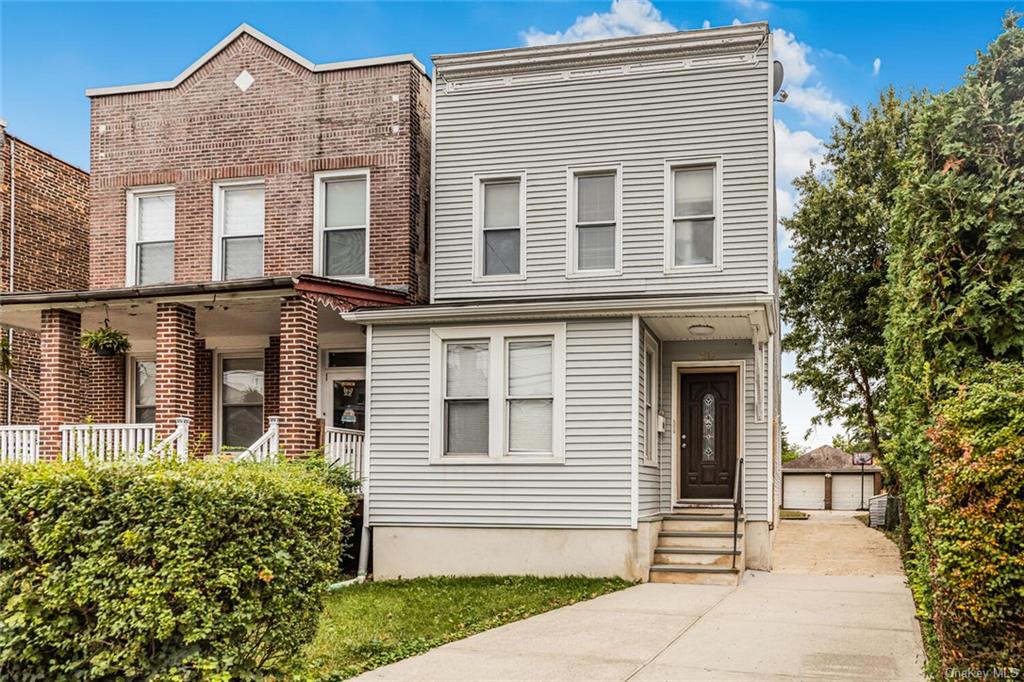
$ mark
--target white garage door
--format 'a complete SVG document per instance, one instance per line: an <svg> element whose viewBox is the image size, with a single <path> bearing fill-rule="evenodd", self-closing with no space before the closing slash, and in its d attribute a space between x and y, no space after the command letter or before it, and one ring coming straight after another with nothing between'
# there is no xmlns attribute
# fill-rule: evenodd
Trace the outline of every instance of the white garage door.
<svg viewBox="0 0 1024 682"><path fill-rule="evenodd" d="M799 474L783 473L784 488L783 495L783 506L788 509L824 509L825 491L825 481L824 474Z"/></svg>
<svg viewBox="0 0 1024 682"><path fill-rule="evenodd" d="M833 474L832 481L832 508L836 510L856 510L860 508L861 500L861 474ZM863 498L865 507L874 493L873 478L873 473L865 473L863 480Z"/></svg>

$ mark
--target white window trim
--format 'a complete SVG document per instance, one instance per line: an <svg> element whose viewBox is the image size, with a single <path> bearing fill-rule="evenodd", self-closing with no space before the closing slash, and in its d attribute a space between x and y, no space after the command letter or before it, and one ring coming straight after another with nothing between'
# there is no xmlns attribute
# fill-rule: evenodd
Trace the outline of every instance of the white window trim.
<svg viewBox="0 0 1024 682"><path fill-rule="evenodd" d="M227 351L214 350L212 358L213 366L213 382L212 391L213 395L212 424L212 444L214 452L219 453L223 449L222 436L223 419L222 388L223 377L222 360L227 359L249 359L258 358L264 361L264 399L262 407L262 420L266 419L266 365L265 348L252 348Z"/></svg>
<svg viewBox="0 0 1024 682"><path fill-rule="evenodd" d="M125 417L125 423L132 424L138 423L135 420L135 371L136 365L140 362L155 362L155 355L147 354L131 354L126 356L125 369L125 403L124 407Z"/></svg>
<svg viewBox="0 0 1024 682"><path fill-rule="evenodd" d="M430 389L429 460L431 464L459 465L466 464L564 464L565 454L565 348L566 327L564 323L432 328L430 340ZM552 450L550 454L508 454L506 393L507 377L507 344L508 340L533 339L549 336L552 340ZM444 455L444 393L446 360L444 352L444 342L470 339L489 340L488 396L489 420L489 454L485 456L476 455L462 456Z"/></svg>
<svg viewBox="0 0 1024 682"><path fill-rule="evenodd" d="M217 281L223 280L224 276L223 267L223 252L224 192L229 189L260 188L264 190L264 231L257 235L263 238L264 249L262 255L263 270L265 273L265 258L266 242L265 229L266 203L266 193L265 182L263 178L243 178L241 179L222 180L214 183L213 188L213 213L214 217L212 255L212 280ZM233 237L258 236L254 233L246 235L233 235Z"/></svg>
<svg viewBox="0 0 1024 682"><path fill-rule="evenodd" d="M365 229L366 240L364 276L340 277L331 277L335 279L370 285L375 284L370 272L371 223L372 209L371 205L370 168L359 168L316 172L314 176L314 221L313 274L326 277L323 265L326 204L326 193L324 189L326 183L333 180L358 177L365 179L366 195L366 223L363 227L354 226L333 229Z"/></svg>
<svg viewBox="0 0 1024 682"><path fill-rule="evenodd" d="M126 192L126 231L125 286L137 286L137 241L138 227L137 223L138 213L138 201L144 197L166 194L175 195L175 222L177 217L176 194L175 185L153 185L128 188ZM176 242L176 225L172 224L171 242ZM172 273L174 273L174 265L172 261Z"/></svg>
<svg viewBox="0 0 1024 682"><path fill-rule="evenodd" d="M664 167L664 274L683 274L721 271L723 267L723 216L722 212L723 200L722 157L710 157L686 158L667 160ZM675 184L673 174L675 170L710 168L714 171L713 189L714 193L714 249L713 262L709 264L676 265L674 261L674 192Z"/></svg>
<svg viewBox="0 0 1024 682"><path fill-rule="evenodd" d="M643 464L650 466L659 466L660 435L658 429L659 410L660 362L658 345L650 333L644 332L644 342L641 347L645 365L645 392L642 398L645 415L645 440L643 458ZM653 367L646 365L647 353L650 353ZM650 410L651 423L649 425L646 419L648 406ZM648 393L650 394L650 403L646 402ZM649 434L654 438L648 438Z"/></svg>
<svg viewBox="0 0 1024 682"><path fill-rule="evenodd" d="M622 253L623 231L622 208L622 164L610 164L607 165L568 166L566 173L567 196L566 255L566 277L573 279L598 278L622 275ZM614 205L615 217L614 267L610 269L594 270L579 270L577 266L576 213L577 215L576 178L580 176L606 174L615 173L615 200Z"/></svg>
<svg viewBox="0 0 1024 682"><path fill-rule="evenodd" d="M473 282L523 281L527 278L526 271L526 188L527 176L526 171L515 171L507 173L474 174L473 182ZM492 182L499 182L519 181L519 223L518 227L520 235L520 272L516 274L492 275L484 274L483 236L484 190L485 185Z"/></svg>

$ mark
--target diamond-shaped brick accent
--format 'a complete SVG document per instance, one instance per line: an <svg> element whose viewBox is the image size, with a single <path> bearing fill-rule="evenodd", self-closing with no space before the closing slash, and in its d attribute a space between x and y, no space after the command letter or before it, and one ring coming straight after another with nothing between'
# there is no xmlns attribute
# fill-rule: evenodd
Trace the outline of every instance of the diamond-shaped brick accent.
<svg viewBox="0 0 1024 682"><path fill-rule="evenodd" d="M234 83L238 88L244 92L248 90L255 81L254 77L246 70L244 70L235 78Z"/></svg>

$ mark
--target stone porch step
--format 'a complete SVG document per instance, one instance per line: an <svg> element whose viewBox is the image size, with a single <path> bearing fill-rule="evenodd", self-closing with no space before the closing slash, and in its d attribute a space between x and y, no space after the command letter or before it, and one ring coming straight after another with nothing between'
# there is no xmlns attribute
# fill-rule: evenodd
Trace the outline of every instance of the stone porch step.
<svg viewBox="0 0 1024 682"><path fill-rule="evenodd" d="M712 550L704 551L698 550L694 552L688 548L659 547L655 549L654 558L655 565L689 566L697 568L704 567L732 567L735 559L737 567L742 565L739 550L734 553L730 550Z"/></svg>
<svg viewBox="0 0 1024 682"><path fill-rule="evenodd" d="M650 582L667 583L704 584L727 585L733 586L738 584L742 572L737 568L710 566L702 567L656 564L650 567Z"/></svg>

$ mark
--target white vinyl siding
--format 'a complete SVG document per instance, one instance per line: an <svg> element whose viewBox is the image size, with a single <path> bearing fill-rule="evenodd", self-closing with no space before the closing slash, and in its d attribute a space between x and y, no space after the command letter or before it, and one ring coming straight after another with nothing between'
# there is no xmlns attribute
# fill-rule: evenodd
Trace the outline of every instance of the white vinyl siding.
<svg viewBox="0 0 1024 682"><path fill-rule="evenodd" d="M429 447L431 423L431 329L427 326L374 325L370 340L373 387L370 399L368 434L371 445L369 491L371 525L416 525L628 528L630 524L630 474L633 372L631 367L632 321L629 317L565 322L564 457L560 462L524 462L504 460L486 464L432 464Z"/></svg>
<svg viewBox="0 0 1024 682"><path fill-rule="evenodd" d="M316 206L315 216L314 273L322 276L346 279L364 280L369 278L369 243L370 181L369 172L365 170L319 172L314 179L315 185L314 199Z"/></svg>
<svg viewBox="0 0 1024 682"><path fill-rule="evenodd" d="M175 196L174 189L169 187L129 189L127 196L127 223L126 286L168 283L174 282Z"/></svg>
<svg viewBox="0 0 1024 682"><path fill-rule="evenodd" d="M772 520L769 510L769 442L770 423L755 418L754 349L750 340L732 341L668 341L661 344L661 373L663 390L660 400L663 412L671 417L672 433L666 433L660 442L661 510L670 510L679 490L673 490L672 472L675 465L674 441L678 438L678 418L673 409L671 362L681 361L722 361L745 360L743 383L743 440L737 443L744 460L744 510L748 521Z"/></svg>
<svg viewBox="0 0 1024 682"><path fill-rule="evenodd" d="M433 300L440 301L480 298L608 294L608 280L602 277L574 278L567 266L575 258L567 225L572 208L566 175L573 169L614 165L621 168L620 274L615 279L616 295L768 292L772 275L772 241L769 85L770 61L766 46L755 54L707 67L652 71L612 69L600 77L565 78L472 88L447 87L445 78L436 79L433 262ZM721 158L721 269L685 268L666 273L665 242L666 162ZM530 179L523 192L526 208L524 279L512 282L473 281L472 205L475 173L525 172Z"/></svg>

